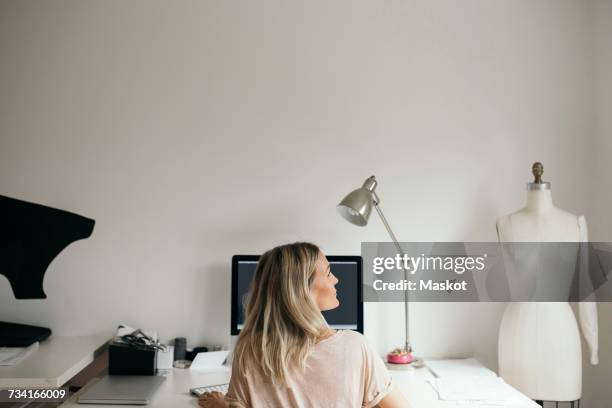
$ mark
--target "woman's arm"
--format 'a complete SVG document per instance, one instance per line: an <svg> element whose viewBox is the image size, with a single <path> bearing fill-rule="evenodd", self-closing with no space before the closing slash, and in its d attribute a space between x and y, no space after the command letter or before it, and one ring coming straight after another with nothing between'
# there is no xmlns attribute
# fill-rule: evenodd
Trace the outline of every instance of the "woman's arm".
<svg viewBox="0 0 612 408"><path fill-rule="evenodd" d="M409 407L408 402L402 393L395 386L377 405L377 407L382 408L405 408Z"/></svg>

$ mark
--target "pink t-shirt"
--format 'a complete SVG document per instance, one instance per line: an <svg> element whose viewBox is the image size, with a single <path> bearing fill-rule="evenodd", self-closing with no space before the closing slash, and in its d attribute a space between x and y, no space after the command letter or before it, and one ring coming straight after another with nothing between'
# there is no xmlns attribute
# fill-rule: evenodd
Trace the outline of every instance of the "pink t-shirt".
<svg viewBox="0 0 612 408"><path fill-rule="evenodd" d="M237 369L238 361L234 361L231 380L226 398L231 407L250 408L310 408L342 408L373 407L389 393L392 385L390 376L381 358L373 352L362 335L354 331L342 330L316 344L306 360L307 367L305 371L293 370L284 386L274 386L268 378L257 378L250 374L242 377Z"/></svg>

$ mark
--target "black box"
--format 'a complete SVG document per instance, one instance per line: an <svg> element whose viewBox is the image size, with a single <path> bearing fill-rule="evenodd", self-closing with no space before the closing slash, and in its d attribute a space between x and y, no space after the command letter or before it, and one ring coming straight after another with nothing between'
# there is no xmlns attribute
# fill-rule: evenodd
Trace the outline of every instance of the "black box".
<svg viewBox="0 0 612 408"><path fill-rule="evenodd" d="M157 370L157 350L151 350L129 347L123 344L112 343L109 347L109 363L108 365L109 375L155 375Z"/></svg>

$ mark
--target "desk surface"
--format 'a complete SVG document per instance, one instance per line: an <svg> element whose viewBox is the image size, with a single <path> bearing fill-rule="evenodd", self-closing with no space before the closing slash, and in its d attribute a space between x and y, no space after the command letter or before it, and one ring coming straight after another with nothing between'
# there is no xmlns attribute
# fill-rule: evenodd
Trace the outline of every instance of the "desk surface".
<svg viewBox="0 0 612 408"><path fill-rule="evenodd" d="M437 393L426 380L434 378L428 368L422 368L414 371L391 371L392 378L406 396L409 402L410 408L442 408L469 407L464 402L460 403L439 400ZM511 387L514 392L510 401L505 404L502 408L542 408L538 404L531 400L526 396L515 389ZM490 407L490 405L473 405L476 407Z"/></svg>
<svg viewBox="0 0 612 408"><path fill-rule="evenodd" d="M166 379L155 393L152 401L146 407L155 408L161 408L174 407L178 408L187 407L198 407L197 398L190 394L189 389L195 387L227 383L229 382L230 374L230 370L220 372L208 373L204 373L188 370L190 369L173 369L166 377ZM61 405L62 408L89 408L100 407L109 408L109 405L77 404L77 399L87 388L96 382L92 381L77 393L68 401ZM112 405L112 407L122 407L118 405ZM132 405L126 405L125 407L135 407Z"/></svg>
<svg viewBox="0 0 612 408"><path fill-rule="evenodd" d="M179 408L198 407L197 399L189 394L189 389L195 387L225 383L229 382L230 372L206 373L200 373L188 370L173 369L154 396L153 401L146 407L155 408L175 407ZM413 371L392 371L391 374L395 383L405 394L412 408L450 408L467 406L438 400L437 394L426 380L434 377L426 367ZM503 408L540 408L540 406L517 391L514 400ZM107 405L79 405L76 401L78 397L87 387L86 387L61 406L65 408L109 407Z"/></svg>
<svg viewBox="0 0 612 408"><path fill-rule="evenodd" d="M110 338L107 334L97 336L71 337L52 336L40 343L38 349L15 366L0 366L0 388L20 387L25 388L60 387L94 360L97 355L102 352Z"/></svg>

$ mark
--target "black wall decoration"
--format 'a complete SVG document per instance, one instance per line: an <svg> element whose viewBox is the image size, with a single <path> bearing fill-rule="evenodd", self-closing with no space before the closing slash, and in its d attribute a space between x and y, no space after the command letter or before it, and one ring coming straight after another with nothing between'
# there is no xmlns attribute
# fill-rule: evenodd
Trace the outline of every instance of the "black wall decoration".
<svg viewBox="0 0 612 408"><path fill-rule="evenodd" d="M46 298L43 288L43 278L48 267L55 257L71 243L78 240L88 238L93 232L95 221L91 219L69 212L0 195L0 274L7 277L17 299L35 299Z"/></svg>

